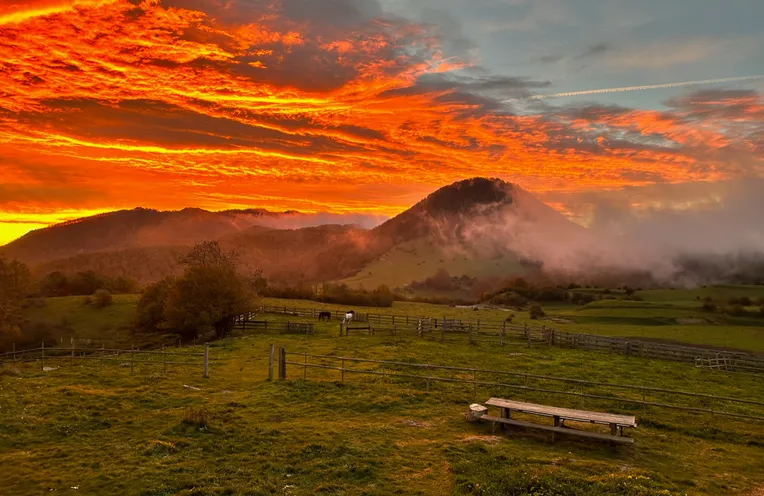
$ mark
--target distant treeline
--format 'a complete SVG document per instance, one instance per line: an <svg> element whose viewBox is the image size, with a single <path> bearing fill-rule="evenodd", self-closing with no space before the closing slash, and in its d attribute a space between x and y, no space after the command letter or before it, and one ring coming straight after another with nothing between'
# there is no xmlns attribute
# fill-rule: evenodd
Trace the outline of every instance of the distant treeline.
<svg viewBox="0 0 764 496"><path fill-rule="evenodd" d="M373 290L355 289L349 287L345 284L326 284L315 286L300 285L296 286L271 286L267 284L260 287L260 292L263 296L276 298L301 299L327 303L357 306L382 307L391 307L396 298L392 291L386 286L382 285Z"/></svg>
<svg viewBox="0 0 764 496"><path fill-rule="evenodd" d="M104 290L110 293L125 294L138 292L139 288L135 280L123 277L110 277L101 275L92 270L88 270L69 275L56 271L49 273L37 282L32 289L33 296L44 296L49 297L66 296L92 295L99 290Z"/></svg>

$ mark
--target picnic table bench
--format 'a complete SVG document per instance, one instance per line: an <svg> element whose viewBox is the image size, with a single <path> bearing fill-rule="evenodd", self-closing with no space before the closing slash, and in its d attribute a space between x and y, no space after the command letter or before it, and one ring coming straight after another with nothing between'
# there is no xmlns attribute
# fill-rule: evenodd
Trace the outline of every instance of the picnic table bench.
<svg viewBox="0 0 764 496"><path fill-rule="evenodd" d="M481 419L492 423L494 433L497 422L503 430L505 425L511 425L549 431L553 432L553 440L556 433L567 434L619 443L634 443L634 438L623 436L623 427L637 427L635 416L630 416L563 408L516 401L499 398L490 398L486 403L486 405L500 408L500 416L483 415ZM605 425L610 426L610 434L606 434L588 431L576 430L564 425L565 420L575 422L581 422ZM553 418L553 425L533 423L512 419L512 412L536 415Z"/></svg>

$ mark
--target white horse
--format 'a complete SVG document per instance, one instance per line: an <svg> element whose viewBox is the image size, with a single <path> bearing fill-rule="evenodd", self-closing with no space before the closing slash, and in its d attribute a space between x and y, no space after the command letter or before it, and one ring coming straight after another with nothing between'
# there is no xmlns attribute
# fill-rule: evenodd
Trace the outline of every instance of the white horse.
<svg viewBox="0 0 764 496"><path fill-rule="evenodd" d="M343 320L344 325L345 324L348 323L353 320L355 313L353 310L351 310L347 312L346 313Z"/></svg>

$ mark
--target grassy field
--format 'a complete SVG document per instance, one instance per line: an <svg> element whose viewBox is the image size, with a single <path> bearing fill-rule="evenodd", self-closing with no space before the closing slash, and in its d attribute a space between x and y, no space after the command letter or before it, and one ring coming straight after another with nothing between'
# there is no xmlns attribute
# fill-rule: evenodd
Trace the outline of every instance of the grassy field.
<svg viewBox="0 0 764 496"><path fill-rule="evenodd" d="M517 390L450 384L387 378L347 373L342 386L336 371L310 369L304 382L302 367L289 366L286 382L267 382L267 350L270 342L285 346L288 351L446 364L661 387L760 400L764 383L751 377L704 371L682 364L638 359L600 353L540 347L446 344L409 338L356 336L337 338L335 325L320 324L317 336L239 336L211 344L213 363L210 379L202 379L200 369L170 369L166 376L158 366L144 366L131 375L128 368L62 360L54 371L41 372L38 363L0 372L0 493L8 496L43 493L74 494L205 495L209 494L478 495L568 495L749 494L764 483L764 425L652 408L646 411L609 401L587 400L586 408L637 414L636 445L612 451L606 445L563 438L551 444L546 436L515 432L492 437L489 426L470 424L462 417L469 403L494 396L517 397ZM527 392L522 399L578 408L578 400ZM206 410L204 423L184 422L189 408Z"/></svg>
<svg viewBox="0 0 764 496"><path fill-rule="evenodd" d="M764 319L755 315L759 308L751 308L752 317L736 317L701 311L699 297L711 296L720 301L735 297L746 296L755 299L764 294L764 286L725 286L703 288L696 290L659 290L638 292L644 301L600 300L581 307L569 304L548 304L543 306L549 317L541 320L531 320L527 312L481 308L477 310L420 303L397 302L390 308L369 308L353 307L357 311L376 313L470 320L503 320L512 312L515 324L543 325L564 331L624 337L654 339L698 345L760 352L764 352ZM25 316L31 322L43 322L55 333L59 340L72 336L89 339L119 340L140 345L143 338L133 336L133 323L138 295L114 295L114 305L100 309L83 303L84 297L47 298L45 306L28 308ZM266 298L262 303L268 305L310 308L322 308L345 311L350 308L345 305L332 305L303 300L286 300Z"/></svg>
<svg viewBox="0 0 764 496"><path fill-rule="evenodd" d="M25 317L31 323L42 323L49 327L54 328L62 335L93 339L112 339L123 336L132 330L138 295L113 295L113 305L102 308L98 308L85 304L85 296L47 298L44 305L31 307L26 310Z"/></svg>

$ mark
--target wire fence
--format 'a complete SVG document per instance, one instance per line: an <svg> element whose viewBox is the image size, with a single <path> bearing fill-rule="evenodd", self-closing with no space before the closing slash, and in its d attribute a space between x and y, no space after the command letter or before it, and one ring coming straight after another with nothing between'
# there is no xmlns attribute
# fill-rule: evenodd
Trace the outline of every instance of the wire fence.
<svg viewBox="0 0 764 496"><path fill-rule="evenodd" d="M205 344L204 352L179 351L175 348L163 348L159 350L150 350L107 348L103 346L99 348L85 347L56 348L46 347L44 342L37 348L9 352L0 354L0 365L21 365L27 363L39 363L41 370L46 370L46 364L66 362L73 363L81 360L98 362L101 366L118 364L129 368L133 372L136 365L149 364L162 368L166 374L168 366L194 367L200 369L205 378L209 377L209 369L210 359L209 346Z"/></svg>
<svg viewBox="0 0 764 496"><path fill-rule="evenodd" d="M477 399L477 388L492 390L491 397L500 392L525 399L536 399L553 400L557 403L576 403L576 407L620 408L630 410L642 410L646 413L648 408L657 408L677 412L685 412L750 420L764 421L764 402L741 398L737 398L652 387L592 381L528 373L399 361L375 360L351 357L286 352L285 348L279 347L278 377L282 380L289 378L336 381L344 384L348 375L378 376L384 381L420 384L429 389L439 383L460 384L472 389L473 397ZM271 358L271 378L274 360Z"/></svg>

